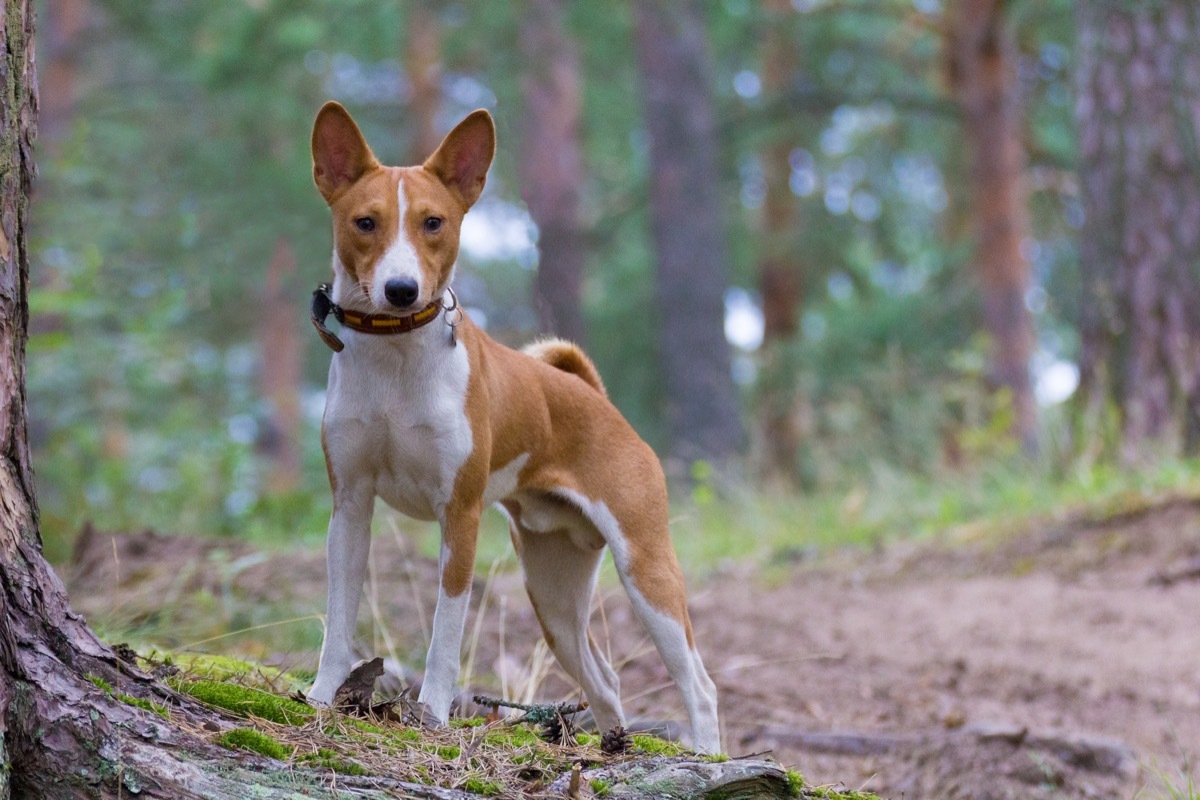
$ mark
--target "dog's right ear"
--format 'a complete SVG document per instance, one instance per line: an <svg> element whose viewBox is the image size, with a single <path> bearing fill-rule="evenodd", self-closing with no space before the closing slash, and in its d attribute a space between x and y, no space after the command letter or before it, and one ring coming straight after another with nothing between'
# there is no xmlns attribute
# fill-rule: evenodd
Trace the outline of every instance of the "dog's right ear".
<svg viewBox="0 0 1200 800"><path fill-rule="evenodd" d="M323 106L316 117L312 137L313 174L315 183L327 203L331 203L339 190L351 184L372 168L377 167L378 163L358 127L344 107L331 100Z"/></svg>

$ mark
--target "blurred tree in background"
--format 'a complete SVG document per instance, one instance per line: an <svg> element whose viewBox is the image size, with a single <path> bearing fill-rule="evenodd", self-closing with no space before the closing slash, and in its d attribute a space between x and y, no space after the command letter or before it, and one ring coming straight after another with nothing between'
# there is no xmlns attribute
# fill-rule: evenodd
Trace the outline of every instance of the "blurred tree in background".
<svg viewBox="0 0 1200 800"><path fill-rule="evenodd" d="M1182 433L1188 453L1200 452L1200 181L1200 16L1191 2L1165 2L1135 6L1090 1L1079 4L1080 54L1078 114L1081 157L1082 198L1086 217L1081 241L1084 299L1082 368L1094 416L1116 409L1120 420L1122 455L1127 462L1145 460Z"/></svg>
<svg viewBox="0 0 1200 800"><path fill-rule="evenodd" d="M456 288L478 321L500 340L517 345L545 329L583 340L601 368L614 401L658 451L701 484L715 462L741 463L774 486L845 492L914 476L931 480L1008 467L1059 475L1080 457L1103 461L1150 440L1161 453L1197 426L1195 150L1195 10L1171 1L1139 9L1064 0L721 0L717 2L468 2L57 0L40 5L44 132L33 222L29 408L49 547L90 518L102 526L271 535L322 535L329 506L317 435L329 354L304 327L310 289L330 274L328 215L311 185L308 146L312 115L326 98L347 104L386 163L416 163L466 111L487 106L497 118L500 150L484 197L468 218ZM1067 402L1080 376L1081 365L1089 403Z"/></svg>

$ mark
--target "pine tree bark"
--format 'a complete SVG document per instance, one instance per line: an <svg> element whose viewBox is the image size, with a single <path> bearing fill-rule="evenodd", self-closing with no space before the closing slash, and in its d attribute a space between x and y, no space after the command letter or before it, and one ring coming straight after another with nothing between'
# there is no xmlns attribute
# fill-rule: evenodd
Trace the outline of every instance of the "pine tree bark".
<svg viewBox="0 0 1200 800"><path fill-rule="evenodd" d="M44 37L47 47L43 63L42 104L39 110L39 134L44 147L56 148L67 132L74 112L79 76L79 55L89 10L88 0L57 0L48 6L42 18Z"/></svg>
<svg viewBox="0 0 1200 800"><path fill-rule="evenodd" d="M1006 16L1006 0L963 0L954 4L948 17L946 57L951 87L960 105L971 167L971 189L975 236L975 265L982 292L985 328L991 341L990 373L994 383L1010 392L1013 415L1012 430L1029 453L1037 448L1037 412L1030 373L1030 360L1035 342L1032 318L1025 301L1030 282L1030 266L1021 245L1030 234L1024 173L1026 164L1022 135L1015 41Z"/></svg>
<svg viewBox="0 0 1200 800"><path fill-rule="evenodd" d="M527 66L522 78L525 109L519 159L521 194L538 229L539 262L534 282L534 302L542 331L579 342L583 342L582 287L588 251L581 223L581 206L584 175L580 138L582 87L578 49L566 29L564 0L528 0L521 24L520 46Z"/></svg>
<svg viewBox="0 0 1200 800"><path fill-rule="evenodd" d="M663 372L671 472L677 476L694 460L729 461L742 447L743 435L732 377L730 347L724 336L724 294L729 285L724 214L720 202L720 168L712 88L711 59L699 2L666 3L659 0L639 0L634 4L636 53L641 76L644 119L648 135L652 237L656 250L660 360Z"/></svg>
<svg viewBox="0 0 1200 800"><path fill-rule="evenodd" d="M437 129L436 118L441 102L441 81L442 73L440 35L435 5L428 2L410 4L404 56L405 67L409 80L408 112L411 117L412 136L406 163L420 164L436 150L441 139Z"/></svg>
<svg viewBox="0 0 1200 800"><path fill-rule="evenodd" d="M258 440L258 450L269 462L267 485L270 492L277 494L293 490L299 485L301 472L301 452L299 446L302 418L300 405L303 345L302 332L293 302L297 263L293 249L285 238L279 237L267 269L263 306L264 310L258 335L261 362L260 383L262 396L270 411Z"/></svg>
<svg viewBox="0 0 1200 800"><path fill-rule="evenodd" d="M805 272L802 251L798 245L799 205L790 185L792 141L780 132L762 151L766 190L762 208L762 251L759 263L759 285L763 306L764 327L761 366L764 375L759 398L764 470L766 476L790 484L798 484L798 464L802 433L793 381L784 371L788 369L784 350L797 335L800 310L804 300ZM785 19L794 12L788 0L768 0L766 7L771 16L764 43L763 70L763 90L769 103L788 96L795 82L800 56L795 35Z"/></svg>
<svg viewBox="0 0 1200 800"><path fill-rule="evenodd" d="M1189 0L1170 0L1141 4L1118 4L1088 0L1077 5L1079 48L1077 120L1080 134L1082 192L1085 214L1080 250L1084 297L1081 325L1081 371L1083 396L1096 416L1112 402L1120 410L1122 456L1126 462L1136 462L1181 439L1188 453L1200 449L1200 141L1200 11Z"/></svg>

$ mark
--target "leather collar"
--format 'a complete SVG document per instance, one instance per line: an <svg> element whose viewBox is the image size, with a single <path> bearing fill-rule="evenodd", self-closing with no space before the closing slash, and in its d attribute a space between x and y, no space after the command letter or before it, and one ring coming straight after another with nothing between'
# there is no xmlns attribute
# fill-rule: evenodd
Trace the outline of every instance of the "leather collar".
<svg viewBox="0 0 1200 800"><path fill-rule="evenodd" d="M429 324L437 318L443 307L440 297L411 315L402 317L380 314L367 314L342 308L332 301L332 284L322 283L314 290L310 318L322 341L334 352L342 351L345 345L324 323L331 312L342 326L359 332L378 335L406 333Z"/></svg>

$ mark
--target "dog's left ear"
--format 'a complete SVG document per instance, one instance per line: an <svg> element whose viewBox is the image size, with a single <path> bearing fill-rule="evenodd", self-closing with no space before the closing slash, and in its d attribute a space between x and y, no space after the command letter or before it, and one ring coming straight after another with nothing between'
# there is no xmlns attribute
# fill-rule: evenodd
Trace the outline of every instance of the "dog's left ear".
<svg viewBox="0 0 1200 800"><path fill-rule="evenodd" d="M487 172L495 153L495 127L491 116L486 110L480 109L471 113L446 136L437 150L424 164L424 168L432 172L449 188L460 196L466 209L472 206L478 199L484 188Z"/></svg>

